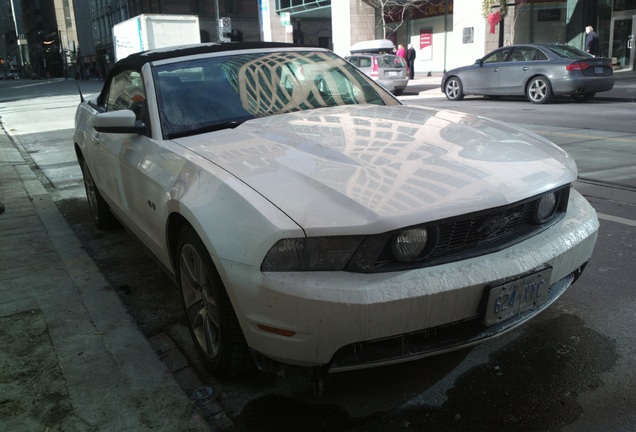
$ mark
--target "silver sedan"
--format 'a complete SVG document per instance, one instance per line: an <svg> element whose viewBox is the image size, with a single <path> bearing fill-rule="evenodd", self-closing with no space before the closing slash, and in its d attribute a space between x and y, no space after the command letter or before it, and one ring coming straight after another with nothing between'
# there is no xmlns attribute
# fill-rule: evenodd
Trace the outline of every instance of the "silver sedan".
<svg viewBox="0 0 636 432"><path fill-rule="evenodd" d="M555 95L569 95L577 101L585 101L591 99L596 93L611 90L614 84L613 68L609 59L596 57L568 45L552 44L528 44L502 47L479 59L472 65L457 68L446 72L441 82L442 90L450 101L461 100L466 95L509 96L526 96L531 102L539 104L549 103Z"/></svg>

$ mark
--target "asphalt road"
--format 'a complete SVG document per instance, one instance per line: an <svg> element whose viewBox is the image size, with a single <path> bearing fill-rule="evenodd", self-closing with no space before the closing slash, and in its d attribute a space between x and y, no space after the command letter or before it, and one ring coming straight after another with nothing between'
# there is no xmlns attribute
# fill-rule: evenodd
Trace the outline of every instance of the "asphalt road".
<svg viewBox="0 0 636 432"><path fill-rule="evenodd" d="M102 233L92 226L71 141L74 109L79 101L76 81L0 81L0 120L31 157L34 168L85 247L115 289L147 338L168 337L187 358L187 364L174 364L176 380L186 381L192 373L210 386L238 431L247 431L467 431L491 430L540 431L632 431L636 422L636 337L633 330L636 307L634 284L636 248L636 126L633 103L594 100L583 105L565 100L539 107L522 100L468 99L460 103L450 103L444 97L406 98L407 103L424 104L484 115L523 126L563 146L577 161L582 181L575 186L587 196L599 213L601 228L595 253L583 277L550 308L526 326L478 347L406 364L328 376L323 393L316 397L313 385L301 378L267 376L256 371L232 381L221 381L208 374L194 354L182 315L178 292L123 229ZM80 82L84 95L99 91L101 82Z"/></svg>

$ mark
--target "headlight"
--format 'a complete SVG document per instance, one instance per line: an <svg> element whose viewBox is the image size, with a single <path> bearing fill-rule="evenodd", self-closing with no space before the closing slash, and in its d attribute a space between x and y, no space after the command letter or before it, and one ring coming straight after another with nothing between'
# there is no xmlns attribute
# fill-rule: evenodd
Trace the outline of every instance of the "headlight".
<svg viewBox="0 0 636 432"><path fill-rule="evenodd" d="M342 271L362 241L362 237L352 236L338 237L294 238L279 240L268 252L261 266L261 271Z"/></svg>
<svg viewBox="0 0 636 432"><path fill-rule="evenodd" d="M556 193L552 192L542 196L537 203L535 211L535 222L540 224L545 222L555 213L557 206L558 202Z"/></svg>
<svg viewBox="0 0 636 432"><path fill-rule="evenodd" d="M427 229L423 227L418 228L412 228L401 231L394 235L391 241L391 250L394 257L401 262L411 262L421 258L426 248L429 238Z"/></svg>

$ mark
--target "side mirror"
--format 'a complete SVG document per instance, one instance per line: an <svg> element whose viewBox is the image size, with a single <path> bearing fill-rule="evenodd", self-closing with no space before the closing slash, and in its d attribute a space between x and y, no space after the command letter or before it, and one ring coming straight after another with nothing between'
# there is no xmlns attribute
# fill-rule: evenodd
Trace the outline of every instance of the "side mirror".
<svg viewBox="0 0 636 432"><path fill-rule="evenodd" d="M483 66L483 60L481 59L477 59L475 62L476 65L477 63L480 67Z"/></svg>
<svg viewBox="0 0 636 432"><path fill-rule="evenodd" d="M98 114L95 118L93 125L94 129L99 132L108 133L137 134L145 134L148 128L142 123L137 121L136 114L131 110L117 110Z"/></svg>

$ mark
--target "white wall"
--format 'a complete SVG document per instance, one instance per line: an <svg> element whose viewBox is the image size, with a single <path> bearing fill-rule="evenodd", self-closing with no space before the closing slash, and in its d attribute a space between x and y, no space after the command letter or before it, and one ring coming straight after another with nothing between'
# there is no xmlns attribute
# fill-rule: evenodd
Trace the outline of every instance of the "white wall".
<svg viewBox="0 0 636 432"><path fill-rule="evenodd" d="M343 56L349 53L349 49L352 44L350 27L351 29L351 17L350 2L345 0L331 1L332 40L333 42L333 51L339 55Z"/></svg>
<svg viewBox="0 0 636 432"><path fill-rule="evenodd" d="M375 8L360 0L335 0L331 2L331 27L332 33L333 51L342 56L347 55L351 46L360 41L374 39L373 35L375 28Z"/></svg>
<svg viewBox="0 0 636 432"><path fill-rule="evenodd" d="M453 21L453 33L448 35L448 43L449 47L446 64L446 71L455 67L471 64L478 58L482 57L486 54L485 45L486 25L488 24L481 14L481 1L473 0L454 0ZM469 44L463 43L463 29L472 27L474 36L473 42ZM496 32L500 31L497 25Z"/></svg>
<svg viewBox="0 0 636 432"><path fill-rule="evenodd" d="M448 55L450 44L452 36L452 15L416 20L411 24L413 35L410 35L407 42L413 45L416 50L416 58L414 67L416 73L440 72L444 70L445 59ZM420 29L432 29L432 46L424 50L420 50ZM449 33L445 36L444 32L445 26L445 19L447 20ZM403 36L399 35L399 39Z"/></svg>

